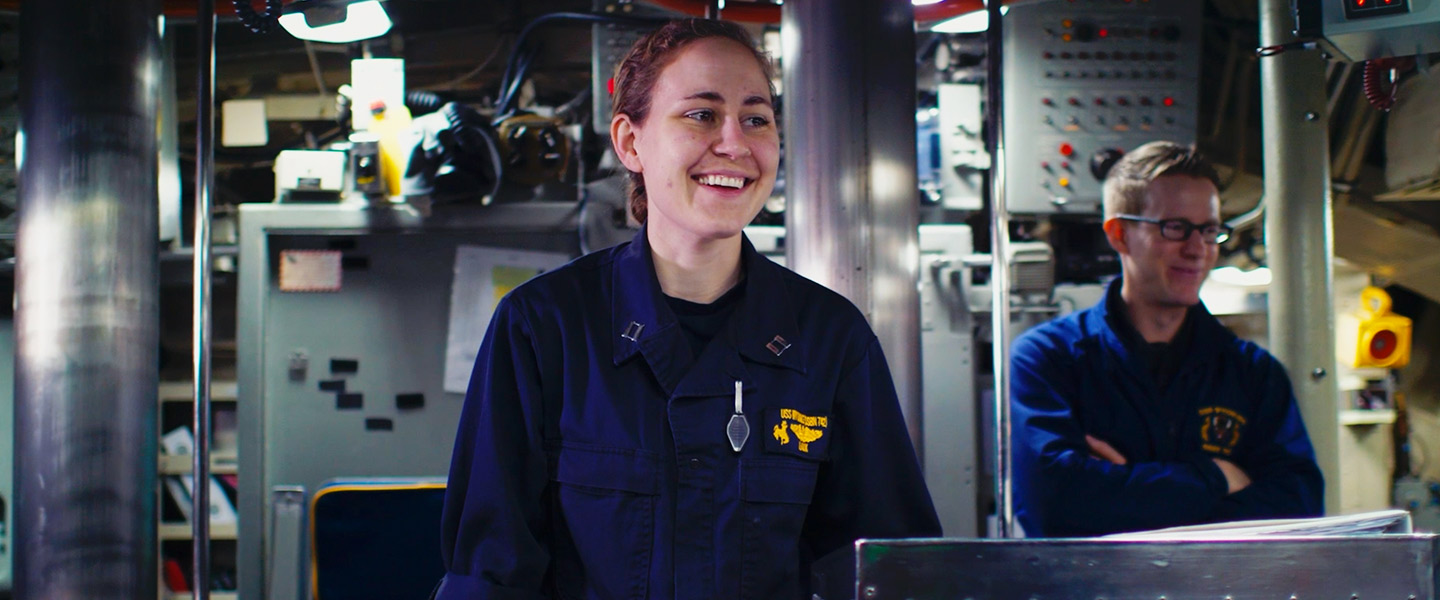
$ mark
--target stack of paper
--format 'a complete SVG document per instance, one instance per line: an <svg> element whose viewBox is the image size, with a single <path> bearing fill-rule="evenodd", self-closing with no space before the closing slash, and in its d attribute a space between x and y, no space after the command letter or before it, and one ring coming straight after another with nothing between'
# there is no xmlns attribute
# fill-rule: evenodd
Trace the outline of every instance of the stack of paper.
<svg viewBox="0 0 1440 600"><path fill-rule="evenodd" d="M1389 510L1317 518L1240 521L1170 528L1106 536L1106 539L1159 540L1165 539L1204 540L1243 538L1262 536L1349 536L1395 534L1407 534L1412 532L1410 515L1406 510L1393 509Z"/></svg>

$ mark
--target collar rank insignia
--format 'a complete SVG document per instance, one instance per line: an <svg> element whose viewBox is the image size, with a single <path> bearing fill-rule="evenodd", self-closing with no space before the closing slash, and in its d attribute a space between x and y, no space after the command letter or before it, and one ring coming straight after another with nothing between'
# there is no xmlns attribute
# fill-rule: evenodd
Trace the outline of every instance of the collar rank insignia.
<svg viewBox="0 0 1440 600"><path fill-rule="evenodd" d="M621 337L632 342L637 342L639 337L645 326L646 325L633 321L632 320L622 333Z"/></svg>
<svg viewBox="0 0 1440 600"><path fill-rule="evenodd" d="M827 456L829 417L824 415L809 415L794 409L784 408L770 408L765 412L765 448L768 453L785 453L806 458L823 459Z"/></svg>

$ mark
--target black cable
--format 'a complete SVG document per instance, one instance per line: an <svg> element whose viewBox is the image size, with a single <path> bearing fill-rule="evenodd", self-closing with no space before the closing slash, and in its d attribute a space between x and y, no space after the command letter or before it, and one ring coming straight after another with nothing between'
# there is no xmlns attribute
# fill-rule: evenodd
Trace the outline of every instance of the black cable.
<svg viewBox="0 0 1440 600"><path fill-rule="evenodd" d="M1317 42L1310 40L1300 40L1286 43L1260 47L1255 50L1255 56L1259 58L1271 57L1292 50L1313 50L1318 48Z"/></svg>
<svg viewBox="0 0 1440 600"><path fill-rule="evenodd" d="M514 111L514 105L520 89L529 73L539 51L538 47L533 46L526 49L516 63L516 70L508 81L508 85L501 90L501 94L497 101L497 119L512 115Z"/></svg>
<svg viewBox="0 0 1440 600"><path fill-rule="evenodd" d="M492 201L497 198L504 178L504 168L498 143L492 134L482 125L483 119L471 108L455 102L444 104L440 109L446 120L457 144L463 150L472 154L484 154L490 159L493 181L489 194Z"/></svg>
<svg viewBox="0 0 1440 600"><path fill-rule="evenodd" d="M412 116L418 116L434 112L440 109L448 100L435 92L424 90L411 90L406 93L405 100L405 104L410 111Z"/></svg>
<svg viewBox="0 0 1440 600"><path fill-rule="evenodd" d="M574 111L584 106L590 99L592 92L592 87L586 87L578 94L573 98L555 109L555 115L566 118ZM589 115L587 111L584 117L588 119Z"/></svg>
<svg viewBox="0 0 1440 600"><path fill-rule="evenodd" d="M557 21L574 21L596 23L616 23L640 26L657 26L665 22L665 19L644 18L569 12L558 12L540 16L528 23L519 33L508 60L500 86L500 96L497 104L496 119L498 120L510 115L514 109L512 105L516 95L508 90L517 89L523 80L517 64L520 59L521 51L530 33L540 25Z"/></svg>
<svg viewBox="0 0 1440 600"><path fill-rule="evenodd" d="M943 34L934 34L917 50L916 59L917 66L921 65L925 62L932 52L936 50L941 43L941 38Z"/></svg>
<svg viewBox="0 0 1440 600"><path fill-rule="evenodd" d="M277 23L282 9L282 0L266 0L266 7L264 13L256 13L250 0L232 0L235 10L242 24L253 33L261 34L266 33Z"/></svg>

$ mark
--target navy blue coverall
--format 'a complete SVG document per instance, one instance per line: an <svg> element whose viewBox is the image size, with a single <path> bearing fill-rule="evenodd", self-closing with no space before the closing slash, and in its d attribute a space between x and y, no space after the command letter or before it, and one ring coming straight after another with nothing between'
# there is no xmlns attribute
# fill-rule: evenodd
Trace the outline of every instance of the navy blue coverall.
<svg viewBox="0 0 1440 600"><path fill-rule="evenodd" d="M1014 342L1011 359L1011 399L1016 517L1029 537L1076 537L1231 520L1317 516L1323 512L1323 481L1288 379L1281 364L1262 348L1231 333L1200 303L1188 309L1189 347L1167 386L1160 390L1139 344L1125 342L1112 319L1125 319L1117 278L1100 304L1030 329ZM1228 495L1227 482L1212 457L1226 459L1243 469L1252 481L1250 487ZM1091 456L1085 438L1087 434L1105 441L1128 459L1124 466Z"/></svg>
<svg viewBox="0 0 1440 600"><path fill-rule="evenodd" d="M766 599L803 597L811 561L860 538L940 536L940 525L916 460L879 342L858 310L843 297L767 260L744 239L742 257L748 287L726 326L698 355L694 355L659 287L644 230L633 241L583 257L520 286L498 304L478 357L461 416L443 516L442 549L447 572L438 598ZM742 382L742 410L752 432L739 453L733 450L724 430L735 411L735 381Z"/></svg>

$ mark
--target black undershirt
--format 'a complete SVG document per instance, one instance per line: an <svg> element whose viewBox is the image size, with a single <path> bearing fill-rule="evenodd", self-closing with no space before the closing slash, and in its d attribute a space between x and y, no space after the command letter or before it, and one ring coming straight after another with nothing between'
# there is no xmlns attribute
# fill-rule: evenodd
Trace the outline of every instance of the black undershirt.
<svg viewBox="0 0 1440 600"><path fill-rule="evenodd" d="M1111 326L1115 329L1122 341L1132 352L1142 357L1158 390L1164 393L1174 376L1186 359L1190 348L1190 341L1193 336L1192 318L1188 310L1180 328L1170 342L1147 342L1134 326L1122 300L1115 293L1113 297L1107 297L1107 310Z"/></svg>
<svg viewBox="0 0 1440 600"><path fill-rule="evenodd" d="M692 355L698 358L706 346L723 328L744 295L745 282L743 278L739 283L709 304L700 304L666 295L667 302L677 318L680 326L692 350Z"/></svg>

